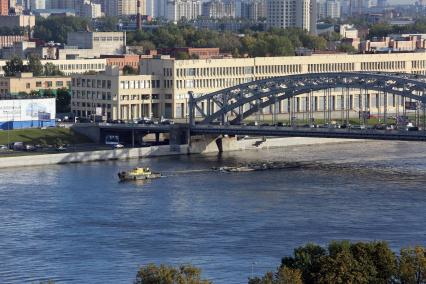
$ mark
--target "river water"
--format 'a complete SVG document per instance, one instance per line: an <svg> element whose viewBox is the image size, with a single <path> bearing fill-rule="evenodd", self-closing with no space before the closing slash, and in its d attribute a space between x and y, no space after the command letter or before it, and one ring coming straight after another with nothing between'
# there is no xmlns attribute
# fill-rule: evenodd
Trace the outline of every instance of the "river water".
<svg viewBox="0 0 426 284"><path fill-rule="evenodd" d="M139 266L150 262L172 264L190 263L203 269L203 276L217 283L246 283L249 276L262 274L277 267L282 257L291 253L294 247L310 242L325 244L332 240L387 240L395 251L402 246L426 244L426 143L402 142L360 142L355 143L322 145L229 153L223 155L167 157L143 160L50 166L20 169L0 170L0 283L32 283L51 278L57 283L132 283ZM289 163L289 169L233 174L195 171L222 165L232 165L252 161L285 161ZM137 165L146 166L167 173L165 177L146 184L118 183L116 175L119 170L127 169Z"/></svg>

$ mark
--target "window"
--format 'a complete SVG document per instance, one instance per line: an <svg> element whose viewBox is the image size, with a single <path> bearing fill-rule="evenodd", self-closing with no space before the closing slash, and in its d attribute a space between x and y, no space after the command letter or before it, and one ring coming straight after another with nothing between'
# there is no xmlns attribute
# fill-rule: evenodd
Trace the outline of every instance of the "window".
<svg viewBox="0 0 426 284"><path fill-rule="evenodd" d="M42 82L41 81L37 81L36 83L36 87L42 87Z"/></svg>
<svg viewBox="0 0 426 284"><path fill-rule="evenodd" d="M26 89L30 89L31 88L31 84L30 83L26 83Z"/></svg>
<svg viewBox="0 0 426 284"><path fill-rule="evenodd" d="M61 81L57 81L56 83L56 87L63 87L63 82Z"/></svg>

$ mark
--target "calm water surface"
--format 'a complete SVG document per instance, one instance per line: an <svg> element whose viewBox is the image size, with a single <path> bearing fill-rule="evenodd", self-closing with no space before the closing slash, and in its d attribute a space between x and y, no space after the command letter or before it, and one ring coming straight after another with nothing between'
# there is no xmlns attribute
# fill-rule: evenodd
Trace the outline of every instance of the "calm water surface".
<svg viewBox="0 0 426 284"><path fill-rule="evenodd" d="M132 283L139 266L150 262L171 264L190 263L203 268L203 276L217 283L246 283L253 269L255 276L279 266L281 257L291 253L294 247L310 242L324 244L335 239L362 240L387 240L395 250L402 246L426 243L426 143L378 142L359 142L354 144L312 146L233 153L220 156L187 156L105 163L96 163L0 170L0 283L30 283L44 279L52 279L59 283ZM235 174L190 171L222 165L235 165L244 161L288 161L291 169ZM138 165L148 166L167 173L167 177L145 184L117 183L116 172Z"/></svg>

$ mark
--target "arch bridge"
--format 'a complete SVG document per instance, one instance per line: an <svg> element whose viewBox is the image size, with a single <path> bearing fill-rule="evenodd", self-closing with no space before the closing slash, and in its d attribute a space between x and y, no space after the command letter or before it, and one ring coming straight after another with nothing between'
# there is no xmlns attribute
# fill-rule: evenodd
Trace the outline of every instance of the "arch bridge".
<svg viewBox="0 0 426 284"><path fill-rule="evenodd" d="M366 94L368 90L377 91L384 96L384 113L386 118L387 100L389 94L401 98L403 102L416 102L417 111L422 109L424 118L426 99L426 77L421 75L400 73L375 73L353 72L342 72L338 73L320 73L302 74L268 78L238 85L201 96L196 96L190 91L188 105L190 127L195 127L196 118L199 125L207 125L219 122L223 125L230 124L239 124L245 119L268 107L273 110L272 114L276 115L281 101L293 98L303 94L307 94L307 109L313 113L312 100L314 92L324 91L323 110L331 111L330 100L326 98L331 95L331 89L341 89L344 95L341 103L345 106L350 105L349 98L349 93L356 89L360 90L360 94ZM348 111L346 119L350 117ZM361 110L367 110L366 106Z"/></svg>

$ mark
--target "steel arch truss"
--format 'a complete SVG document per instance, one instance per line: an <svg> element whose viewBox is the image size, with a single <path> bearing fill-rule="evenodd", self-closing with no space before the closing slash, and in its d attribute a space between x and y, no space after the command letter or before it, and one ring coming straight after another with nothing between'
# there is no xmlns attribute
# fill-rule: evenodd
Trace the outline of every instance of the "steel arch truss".
<svg viewBox="0 0 426 284"><path fill-rule="evenodd" d="M202 117L201 124L208 124L218 120L225 124L228 114L234 113L233 121L242 120L254 114L259 110L282 101L299 95L317 91L338 88L342 88L372 90L400 96L421 102L426 105L426 77L414 74L396 73L374 73L352 72L341 72L339 73L326 73L304 74L292 75L280 77L275 77L246 83L195 98L191 91L189 95L189 116L191 125L195 123L195 111ZM244 106L250 107L244 111Z"/></svg>

